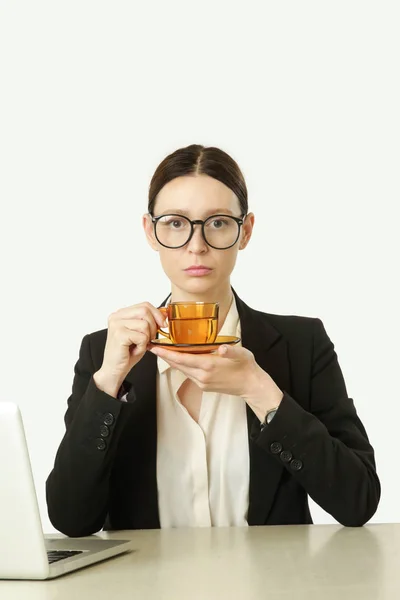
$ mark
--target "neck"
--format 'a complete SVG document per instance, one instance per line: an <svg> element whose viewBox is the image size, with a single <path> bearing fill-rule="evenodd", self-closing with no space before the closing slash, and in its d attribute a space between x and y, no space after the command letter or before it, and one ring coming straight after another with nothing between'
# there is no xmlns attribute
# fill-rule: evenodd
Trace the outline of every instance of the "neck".
<svg viewBox="0 0 400 600"><path fill-rule="evenodd" d="M221 328L225 320L231 305L233 294L231 287L230 280L226 281L208 291L203 293L192 292L188 292L172 285L171 292L171 302L218 302L219 306L219 329Z"/></svg>

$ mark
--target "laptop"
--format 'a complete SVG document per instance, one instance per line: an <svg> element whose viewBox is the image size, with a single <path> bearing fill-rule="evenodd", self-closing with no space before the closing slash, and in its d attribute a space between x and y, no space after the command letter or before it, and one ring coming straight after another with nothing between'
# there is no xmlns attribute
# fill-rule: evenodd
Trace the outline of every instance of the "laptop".
<svg viewBox="0 0 400 600"><path fill-rule="evenodd" d="M94 537L82 538L44 537L21 414L18 405L8 402L0 402L0 579L50 579L128 551L132 549L132 542L125 540L108 540Z"/></svg>

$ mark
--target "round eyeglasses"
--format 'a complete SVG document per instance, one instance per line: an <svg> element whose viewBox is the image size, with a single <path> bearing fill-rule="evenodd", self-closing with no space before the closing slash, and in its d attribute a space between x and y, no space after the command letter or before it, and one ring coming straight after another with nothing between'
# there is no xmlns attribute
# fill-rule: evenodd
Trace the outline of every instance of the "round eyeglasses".
<svg viewBox="0 0 400 600"><path fill-rule="evenodd" d="M245 215L240 218L222 214L213 215L204 220L191 220L184 216L177 214L168 214L155 217L151 215L157 241L163 246L168 248L175 249L185 246L193 237L195 225L201 225L201 229L203 238L208 245L213 248L222 250L227 249L235 245L238 240L240 233L240 228L243 224Z"/></svg>

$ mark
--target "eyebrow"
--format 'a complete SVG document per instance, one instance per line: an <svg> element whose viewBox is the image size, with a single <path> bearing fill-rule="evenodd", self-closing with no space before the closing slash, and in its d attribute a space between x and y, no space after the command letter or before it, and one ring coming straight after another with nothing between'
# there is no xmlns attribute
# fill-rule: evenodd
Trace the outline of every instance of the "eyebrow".
<svg viewBox="0 0 400 600"><path fill-rule="evenodd" d="M216 209L209 210L204 213L204 216L208 216L221 214L225 214L232 215L233 217L233 212L229 209L225 208L214 208ZM163 211L160 216L164 215L173 214L178 214L183 216L187 216L190 212L190 210L174 209L172 209L174 208Z"/></svg>

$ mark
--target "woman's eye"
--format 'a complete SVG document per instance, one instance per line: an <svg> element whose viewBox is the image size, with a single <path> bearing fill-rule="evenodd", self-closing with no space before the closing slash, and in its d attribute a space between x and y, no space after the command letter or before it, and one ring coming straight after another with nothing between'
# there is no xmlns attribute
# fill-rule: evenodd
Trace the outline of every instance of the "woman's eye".
<svg viewBox="0 0 400 600"><path fill-rule="evenodd" d="M183 227L185 223L183 219L175 218L171 218L163 220L163 225L170 228L174 229L178 229Z"/></svg>
<svg viewBox="0 0 400 600"><path fill-rule="evenodd" d="M174 228L180 228L182 225L183 224L181 220L175 220L171 221L171 226Z"/></svg>
<svg viewBox="0 0 400 600"><path fill-rule="evenodd" d="M224 226L225 222L223 220L219 219L216 219L212 221L212 226L217 229L222 228Z"/></svg>

